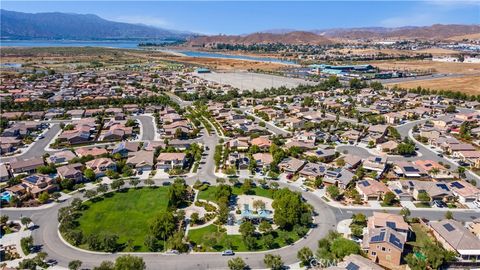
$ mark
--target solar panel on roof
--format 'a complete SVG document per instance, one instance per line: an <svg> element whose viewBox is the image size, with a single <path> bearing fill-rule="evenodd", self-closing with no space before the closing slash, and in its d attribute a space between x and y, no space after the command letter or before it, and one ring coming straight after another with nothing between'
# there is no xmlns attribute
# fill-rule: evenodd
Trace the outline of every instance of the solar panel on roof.
<svg viewBox="0 0 480 270"><path fill-rule="evenodd" d="M454 187L460 189L465 187L460 183L458 182L453 182L451 185Z"/></svg>
<svg viewBox="0 0 480 270"><path fill-rule="evenodd" d="M352 262L350 262L346 267L347 270L359 270L360 268L360 267Z"/></svg>
<svg viewBox="0 0 480 270"><path fill-rule="evenodd" d="M400 239L395 236L397 235L391 234L390 233L389 242L400 249L403 249L403 244Z"/></svg>
<svg viewBox="0 0 480 270"><path fill-rule="evenodd" d="M385 235L385 231L381 231L379 235L374 236L371 238L371 242L379 242L384 240Z"/></svg>
<svg viewBox="0 0 480 270"><path fill-rule="evenodd" d="M437 186L438 187L446 191L450 191L449 190L446 184L436 184Z"/></svg>
<svg viewBox="0 0 480 270"><path fill-rule="evenodd" d="M401 194L402 192L402 191L398 189L394 189L394 192L397 194Z"/></svg>
<svg viewBox="0 0 480 270"><path fill-rule="evenodd" d="M453 231L456 229L449 223L447 223L442 226L449 232Z"/></svg>
<svg viewBox="0 0 480 270"><path fill-rule="evenodd" d="M394 222L387 221L386 224L387 227L394 229L396 228L396 223Z"/></svg>
<svg viewBox="0 0 480 270"><path fill-rule="evenodd" d="M376 157L375 160L375 162L379 163L380 161L381 163L382 158L380 157Z"/></svg>
<svg viewBox="0 0 480 270"><path fill-rule="evenodd" d="M407 166L403 168L406 170L404 171L409 172L414 172L418 171L418 169L414 167L410 166Z"/></svg>
<svg viewBox="0 0 480 270"><path fill-rule="evenodd" d="M370 184L368 181L367 181L362 181L361 184L366 187L371 185Z"/></svg>

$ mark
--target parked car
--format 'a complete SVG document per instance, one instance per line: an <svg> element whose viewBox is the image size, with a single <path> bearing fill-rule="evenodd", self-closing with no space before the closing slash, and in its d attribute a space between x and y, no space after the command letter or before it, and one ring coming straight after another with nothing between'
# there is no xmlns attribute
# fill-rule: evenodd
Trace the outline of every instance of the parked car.
<svg viewBox="0 0 480 270"><path fill-rule="evenodd" d="M289 174L285 177L290 180L291 179L293 178L293 174L289 173L291 174Z"/></svg>
<svg viewBox="0 0 480 270"><path fill-rule="evenodd" d="M438 158L439 157L442 157L443 159L443 154L441 153L437 153Z"/></svg>
<svg viewBox="0 0 480 270"><path fill-rule="evenodd" d="M231 250L226 250L222 252L222 256L233 256L235 253Z"/></svg>
<svg viewBox="0 0 480 270"><path fill-rule="evenodd" d="M458 163L460 166L464 166L465 167L470 166L470 164L464 161L458 161Z"/></svg>
<svg viewBox="0 0 480 270"><path fill-rule="evenodd" d="M432 206L438 208L445 208L447 207L446 203L440 200L435 200L432 202Z"/></svg>
<svg viewBox="0 0 480 270"><path fill-rule="evenodd" d="M472 203L478 208L480 208L480 201L477 200Z"/></svg>

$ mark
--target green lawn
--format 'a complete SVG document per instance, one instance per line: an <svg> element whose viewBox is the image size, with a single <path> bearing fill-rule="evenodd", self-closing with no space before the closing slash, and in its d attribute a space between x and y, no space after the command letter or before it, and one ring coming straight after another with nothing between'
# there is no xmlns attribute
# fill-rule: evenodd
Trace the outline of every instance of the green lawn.
<svg viewBox="0 0 480 270"><path fill-rule="evenodd" d="M198 199L208 200L209 201L216 202L216 198L215 195L217 190L217 186L210 186L205 190L200 192L198 196ZM270 189L265 189L261 187L257 186L258 187L252 188L252 194L250 195L254 195L261 196L269 198L273 198L273 196L274 190ZM233 187L232 189L232 193L236 195L241 195L242 193L241 188L239 187Z"/></svg>
<svg viewBox="0 0 480 270"><path fill-rule="evenodd" d="M229 242L232 244L231 248L236 251L249 251L243 241L241 235L228 235L224 232L218 232L218 227L215 225L210 225L202 228L189 230L188 239L196 245L200 245L205 248L204 251L222 251L228 249L228 246L224 243ZM288 244L284 241L290 237L290 242L296 242L299 238L295 232L277 230L272 233L274 241L271 249L279 248ZM270 249L265 244L262 236L257 236L257 247L254 251L260 251ZM211 240L213 237L214 241Z"/></svg>
<svg viewBox="0 0 480 270"><path fill-rule="evenodd" d="M130 189L124 192L113 192L111 197L108 197L100 201L92 203L91 201L86 202L88 209L83 211L81 217L78 217L79 227L83 232L85 236L90 234L113 233L118 235L120 244L126 243L129 239L133 240L134 245L138 251L147 251L143 244L149 229L149 223L154 218L156 213L167 209L168 201L168 187L159 187L155 188Z"/></svg>
<svg viewBox="0 0 480 270"><path fill-rule="evenodd" d="M255 195L273 199L273 195L274 191L271 189L265 189L261 187L257 186L258 187L252 188L252 193L249 195ZM232 192L232 193L236 195L240 195L243 194L241 188L239 187L233 187Z"/></svg>
<svg viewBox="0 0 480 270"><path fill-rule="evenodd" d="M426 202L420 202L418 203L414 203L414 205L418 208L431 208L431 207L430 203Z"/></svg>
<svg viewBox="0 0 480 270"><path fill-rule="evenodd" d="M414 232L415 236L415 240L407 243L413 246L421 247L423 243L434 240L429 236L429 235L425 227L418 223L415 223L411 224L412 231Z"/></svg>

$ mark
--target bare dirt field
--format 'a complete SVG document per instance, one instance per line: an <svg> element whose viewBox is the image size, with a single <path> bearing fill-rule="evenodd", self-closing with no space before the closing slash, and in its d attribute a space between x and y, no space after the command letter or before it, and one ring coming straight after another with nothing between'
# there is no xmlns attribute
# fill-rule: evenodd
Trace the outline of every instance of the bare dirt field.
<svg viewBox="0 0 480 270"><path fill-rule="evenodd" d="M426 88L434 89L439 90L449 90L462 92L467 94L480 95L480 74L476 75L470 75L461 77L451 78L444 78L425 80L419 80L406 82L387 84L389 86L397 85L404 88L415 88L419 86Z"/></svg>
<svg viewBox="0 0 480 270"><path fill-rule="evenodd" d="M438 62L427 60L415 60L413 61L377 61L369 62L369 64L379 67L381 69L409 70L410 71L427 71L429 70L435 72L447 74L449 73L458 74L480 74L480 64L476 63L454 63Z"/></svg>
<svg viewBox="0 0 480 270"><path fill-rule="evenodd" d="M372 49L340 49L330 50L330 52L338 52L346 54L350 53L362 55L377 55L381 53L383 54L399 56L400 55L409 55L430 54L438 56L445 55L459 54L458 51L439 48L433 48L421 50L406 50L384 49L376 49L370 48Z"/></svg>
<svg viewBox="0 0 480 270"><path fill-rule="evenodd" d="M260 91L266 88L277 87L286 86L284 87L290 88L295 87L301 84L316 84L312 82L301 79L295 78L290 78L272 75L255 73L245 72L224 72L220 73L210 73L198 74L197 76L201 77L207 80L212 81L223 84L227 84L242 90L254 90Z"/></svg>
<svg viewBox="0 0 480 270"><path fill-rule="evenodd" d="M199 65L206 66L212 69L223 70L253 70L258 69L262 70L273 71L282 69L286 67L286 65L282 64L262 62L250 61L234 59L210 58L191 57L183 56L168 55L160 58L167 60L175 61L183 63L195 64Z"/></svg>

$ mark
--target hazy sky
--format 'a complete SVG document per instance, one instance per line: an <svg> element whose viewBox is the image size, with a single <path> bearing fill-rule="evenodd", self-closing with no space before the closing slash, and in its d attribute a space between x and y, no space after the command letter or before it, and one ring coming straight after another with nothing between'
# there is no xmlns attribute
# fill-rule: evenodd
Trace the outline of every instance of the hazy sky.
<svg viewBox="0 0 480 270"><path fill-rule="evenodd" d="M244 1L192 1L173 2L159 1L50 1L6 1L2 0L0 4L3 9L25 12L59 12L96 14L106 19L132 23L141 23L169 29L182 30L208 34L242 34L265 30L278 29L295 29L302 30L350 27L381 26L391 27L402 26L416 26L429 25L437 23L448 24L454 23L463 24L480 24L480 0L463 2L451 0L423 1L321 1L317 2L281 1L248 2Z"/></svg>

